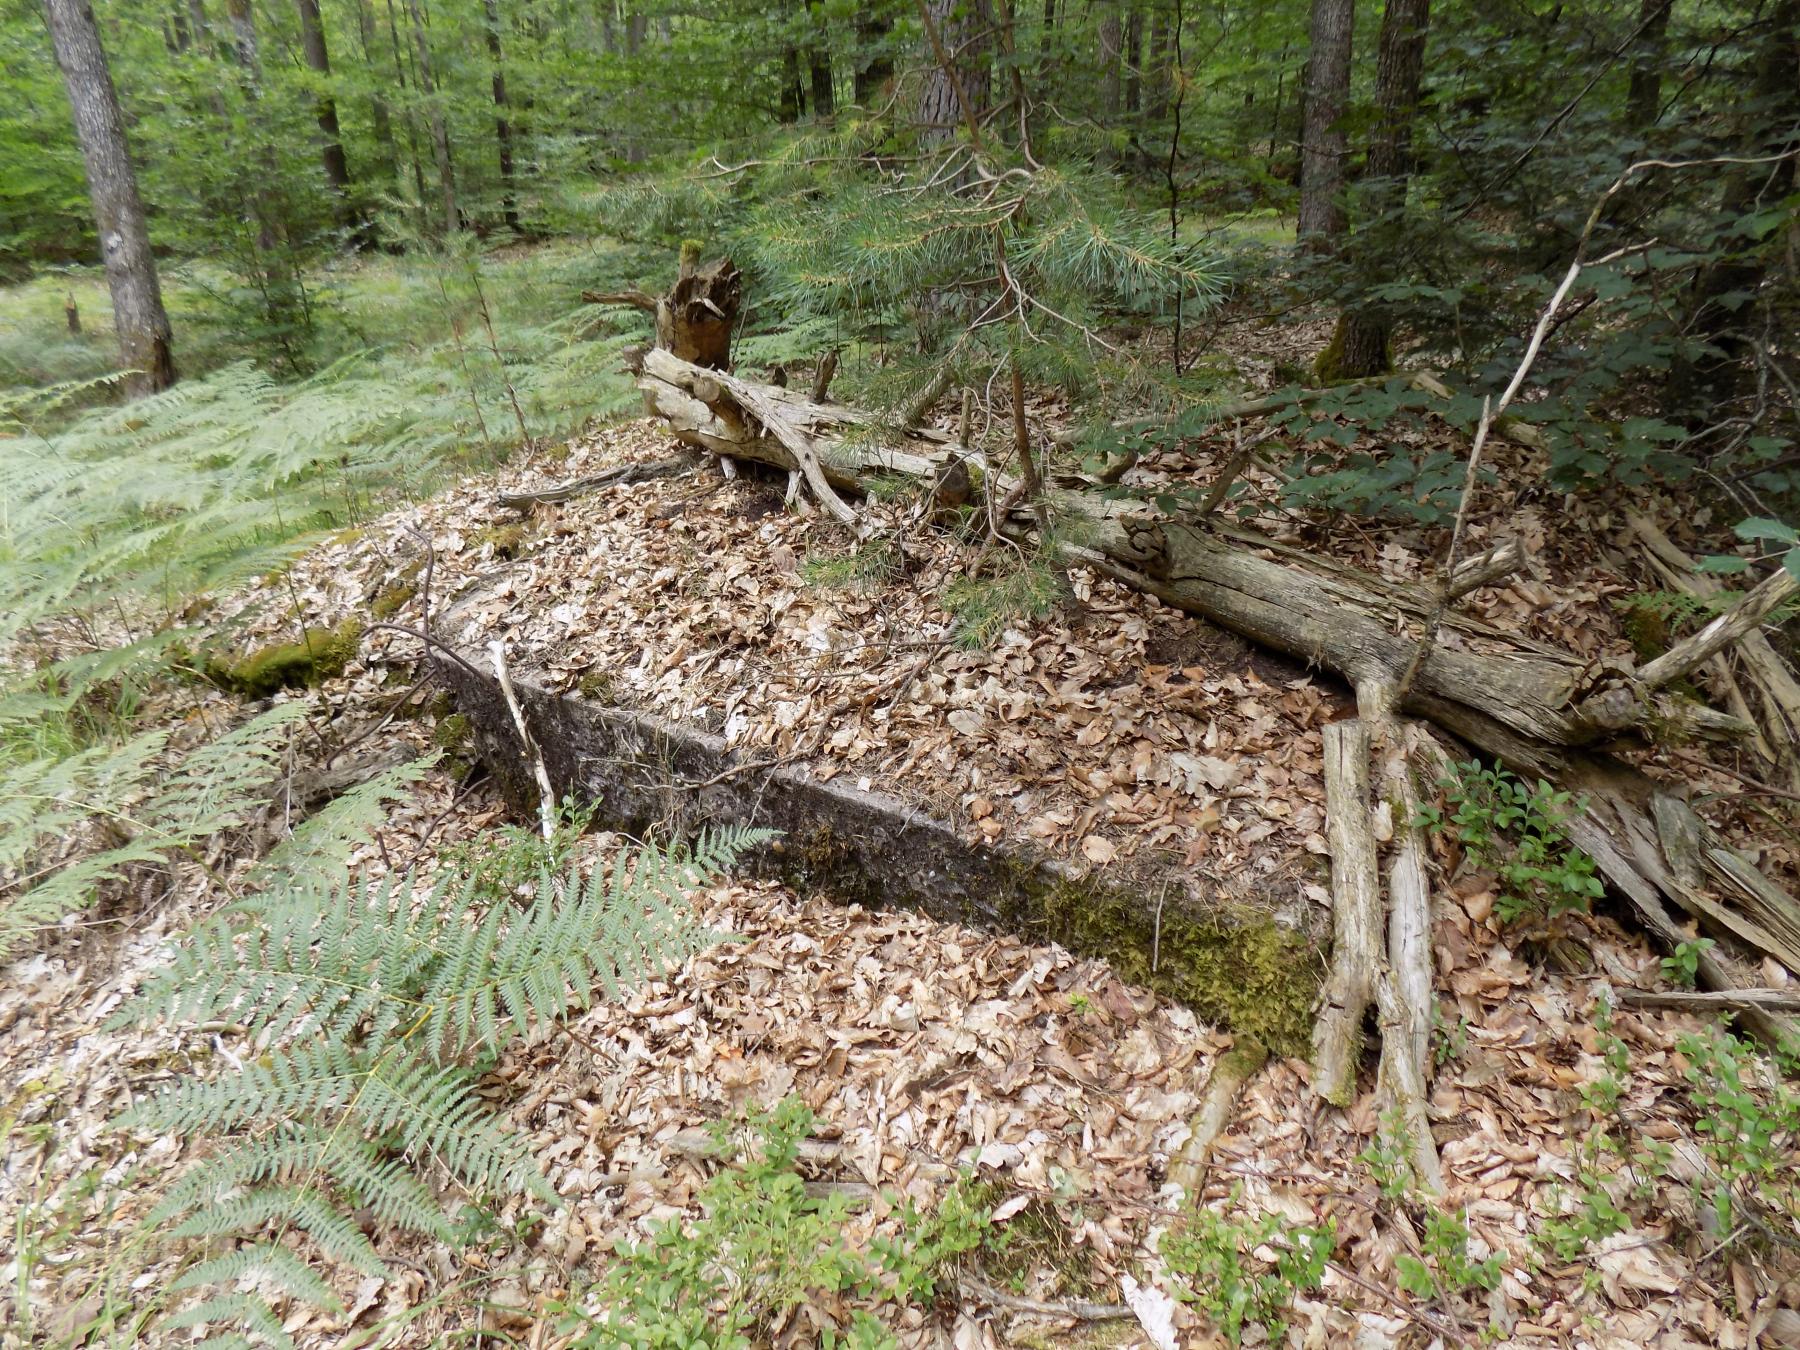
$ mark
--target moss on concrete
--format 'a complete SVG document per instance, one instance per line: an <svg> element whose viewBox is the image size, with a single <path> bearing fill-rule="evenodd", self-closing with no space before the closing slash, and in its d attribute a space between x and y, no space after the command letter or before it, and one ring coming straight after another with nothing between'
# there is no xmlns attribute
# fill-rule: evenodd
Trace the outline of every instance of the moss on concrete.
<svg viewBox="0 0 1800 1350"><path fill-rule="evenodd" d="M1305 1054L1322 970L1317 953L1306 940L1250 906L1235 903L1204 912L1184 899L1166 902L1159 914L1142 900L1088 881L1069 878L1047 880L1042 875L1023 879L1022 931L1039 932L1079 953L1106 958L1120 977L1181 1001L1205 1019L1266 1043L1277 1055Z"/></svg>
<svg viewBox="0 0 1800 1350"><path fill-rule="evenodd" d="M232 660L215 656L208 661L206 673L213 682L232 692L251 698L265 698L284 688L310 688L341 675L355 653L363 632L363 623L351 617L334 628L308 627L298 641L270 645Z"/></svg>
<svg viewBox="0 0 1800 1350"><path fill-rule="evenodd" d="M1084 878L1060 875L1022 862L1011 867L1007 895L992 897L1009 928L1034 941L1056 941L1078 954L1107 960L1122 979L1154 989L1191 1007L1201 1018L1263 1043L1278 1056L1307 1053L1315 1002L1324 969L1315 945L1249 904L1225 904L1207 911L1172 897L1160 912L1140 896ZM821 823L809 832L790 835L777 846L777 869L783 881L801 892L825 892L842 901L874 908L895 904L890 881L862 870L849 843L836 838L829 824ZM982 916L971 913L967 921L979 924Z"/></svg>

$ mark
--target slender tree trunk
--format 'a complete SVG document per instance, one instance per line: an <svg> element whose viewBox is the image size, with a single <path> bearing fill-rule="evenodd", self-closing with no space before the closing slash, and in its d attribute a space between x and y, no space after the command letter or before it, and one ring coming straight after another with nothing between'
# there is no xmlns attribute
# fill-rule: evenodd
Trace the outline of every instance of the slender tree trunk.
<svg viewBox="0 0 1800 1350"><path fill-rule="evenodd" d="M335 99L329 91L331 71L319 0L295 0L305 62L325 87L315 104L315 117L321 133L321 162L327 182L339 201L340 224L354 224L356 214L350 200L351 181L339 123Z"/></svg>
<svg viewBox="0 0 1800 1350"><path fill-rule="evenodd" d="M518 212L515 175L513 128L509 118L509 105L504 73L500 15L497 0L483 0L487 48L492 65L491 91L495 110L495 128L499 171L502 185L503 220L507 228L516 233L523 233Z"/></svg>
<svg viewBox="0 0 1800 1350"><path fill-rule="evenodd" d="M1420 92L1431 0L1388 0L1380 32L1376 78L1376 123L1369 146L1366 165L1371 213L1377 218L1404 210L1412 165L1413 128ZM1391 368L1391 320L1381 309L1365 306L1346 312L1340 322L1336 340L1319 373L1332 379L1369 378Z"/></svg>
<svg viewBox="0 0 1800 1350"><path fill-rule="evenodd" d="M260 61L254 14L249 0L227 0L227 14L232 33L233 48L236 62L244 74L253 94L258 94Z"/></svg>
<svg viewBox="0 0 1800 1350"><path fill-rule="evenodd" d="M1144 76L1147 89L1146 116L1153 121L1162 119L1168 112L1171 81L1169 67L1170 21L1163 9L1158 7L1152 16L1149 39L1149 51Z"/></svg>
<svg viewBox="0 0 1800 1350"><path fill-rule="evenodd" d="M1118 0L1109 0L1102 12L1098 27L1098 55L1101 89L1101 104L1103 113L1108 120L1116 118L1120 111L1121 85L1120 76L1122 37Z"/></svg>
<svg viewBox="0 0 1800 1350"><path fill-rule="evenodd" d="M416 127L416 120L412 110L407 109L406 130L416 200L418 207L415 224L422 232L425 228L425 218L427 191ZM393 0L385 0L390 38L396 73L397 87L404 92L408 87L406 68Z"/></svg>
<svg viewBox="0 0 1800 1350"><path fill-rule="evenodd" d="M1626 123L1630 130L1643 133L1656 122L1660 107L1662 66L1665 56L1668 28L1674 0L1640 0L1638 19L1640 31L1632 53L1632 70L1627 98Z"/></svg>
<svg viewBox="0 0 1800 1350"><path fill-rule="evenodd" d="M858 49L854 83L854 96L857 103L866 109L875 107L894 74L893 58L887 46L892 24L888 18L873 11L865 0L865 7L859 15L856 26Z"/></svg>
<svg viewBox="0 0 1800 1350"><path fill-rule="evenodd" d="M128 397L137 397L169 388L177 378L172 356L171 333L128 146L124 122L89 0L45 0L46 17L71 106L76 136L81 149L112 302Z"/></svg>
<svg viewBox="0 0 1800 1350"><path fill-rule="evenodd" d="M1125 69L1125 84L1124 103L1125 111L1134 115L1142 111L1144 14L1141 7L1134 5L1127 19L1124 34L1123 57Z"/></svg>
<svg viewBox="0 0 1800 1350"><path fill-rule="evenodd" d="M381 158L381 181L390 188L398 181L399 157L393 129L390 105L380 92L373 92L370 98L370 117L372 130ZM358 33L364 65L373 71L377 62L375 51L378 40L375 33L375 21L370 0L357 0Z"/></svg>
<svg viewBox="0 0 1800 1350"><path fill-rule="evenodd" d="M445 111L439 98L430 60L429 46L419 0L405 0L414 40L420 93L427 100L428 122L439 181L445 233L454 233L462 226L455 183L454 164Z"/></svg>
<svg viewBox="0 0 1800 1350"><path fill-rule="evenodd" d="M1312 0L1306 110L1302 150L1302 183L1297 234L1305 246L1328 250L1347 226L1343 200L1347 147L1344 119L1347 108L1354 22L1353 0Z"/></svg>
<svg viewBox="0 0 1800 1350"><path fill-rule="evenodd" d="M797 124L804 114L805 90L798 47L788 46L783 51L780 97L777 114L778 121L783 124Z"/></svg>

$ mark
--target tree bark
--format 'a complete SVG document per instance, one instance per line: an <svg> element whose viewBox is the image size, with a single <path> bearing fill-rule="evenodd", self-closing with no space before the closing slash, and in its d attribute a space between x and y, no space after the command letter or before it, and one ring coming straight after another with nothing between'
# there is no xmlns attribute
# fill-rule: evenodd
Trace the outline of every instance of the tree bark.
<svg viewBox="0 0 1800 1350"><path fill-rule="evenodd" d="M1102 11L1098 27L1098 56L1101 85L1101 105L1103 113L1107 118L1116 118L1120 111L1122 30L1117 0L1110 0Z"/></svg>
<svg viewBox="0 0 1800 1350"><path fill-rule="evenodd" d="M865 7L859 15L856 25L858 51L854 82L854 96L857 103L865 109L874 108L894 74L893 58L887 48L892 22L886 17L873 11L865 0Z"/></svg>
<svg viewBox="0 0 1800 1350"><path fill-rule="evenodd" d="M1124 31L1123 59L1125 70L1124 109L1134 116L1142 110L1144 15L1141 7L1134 5L1129 14Z"/></svg>
<svg viewBox="0 0 1800 1350"><path fill-rule="evenodd" d="M1656 122L1660 107L1662 64L1665 57L1668 27L1674 0L1640 0L1638 19L1640 31L1632 53L1632 68L1626 106L1626 124L1629 129L1642 134Z"/></svg>
<svg viewBox="0 0 1800 1350"><path fill-rule="evenodd" d="M427 191L417 133L416 119L409 109L406 120L407 138L417 207L417 224L422 231L425 227L425 218ZM407 89L406 63L403 57L394 0L385 0L392 51L396 72L396 86L403 91Z"/></svg>
<svg viewBox="0 0 1800 1350"><path fill-rule="evenodd" d="M805 91L798 47L790 46L783 49L780 94L776 120L783 124L794 124L799 122L804 112L804 97Z"/></svg>
<svg viewBox="0 0 1800 1350"><path fill-rule="evenodd" d="M495 112L495 130L499 171L502 185L502 209L504 225L515 233L522 233L518 210L515 177L513 129L509 116L509 105L504 72L500 17L497 0L483 0L486 44L492 66L491 89Z"/></svg>
<svg viewBox="0 0 1800 1350"><path fill-rule="evenodd" d="M1333 937L1331 962L1313 1035L1314 1090L1327 1102L1345 1108L1354 1102L1357 1068L1363 1042L1363 1019L1374 997L1382 959L1382 896L1369 796L1371 735L1368 725L1358 718L1326 725L1323 735L1327 838L1331 856Z"/></svg>
<svg viewBox="0 0 1800 1350"><path fill-rule="evenodd" d="M458 204L452 148L444 109L440 101L430 59L429 45L419 0L405 0L414 41L420 91L427 103L427 114L439 184L444 231L453 235L461 226L461 216Z"/></svg>
<svg viewBox="0 0 1800 1350"><path fill-rule="evenodd" d="M334 97L330 91L331 68L319 0L295 0L301 34L303 55L308 68L318 76L323 88L315 103L315 116L321 135L321 161L327 183L337 198L340 224L355 224L355 212L350 199L351 180Z"/></svg>
<svg viewBox="0 0 1800 1350"><path fill-rule="evenodd" d="M1343 198L1348 140L1344 120L1347 109L1354 21L1353 0L1311 0L1310 39L1302 152L1302 180L1297 236L1306 247L1329 250L1347 227Z"/></svg>
<svg viewBox="0 0 1800 1350"><path fill-rule="evenodd" d="M127 395L136 397L164 390L176 382L169 325L125 131L125 125L89 0L45 0L46 17L71 106L76 137L80 146L112 301Z"/></svg>
<svg viewBox="0 0 1800 1350"><path fill-rule="evenodd" d="M832 54L826 38L826 17L812 0L808 0L807 9L821 42L809 52L810 111L813 118L820 119L832 116L835 110L835 94L833 80Z"/></svg>
<svg viewBox="0 0 1800 1350"><path fill-rule="evenodd" d="M1377 120L1369 146L1366 167L1371 215L1376 220L1405 208L1412 163L1413 125L1420 95L1430 0L1388 0L1380 30L1375 93ZM1365 305L1346 311L1340 322L1331 370L1322 372L1332 380L1369 378L1391 369L1391 319L1381 307Z"/></svg>
<svg viewBox="0 0 1800 1350"><path fill-rule="evenodd" d="M918 109L922 141L929 146L950 141L957 127L968 120L978 123L989 102L985 31L990 27L986 5L966 5L963 0L920 0L922 15L936 34L947 60L940 60L928 37L921 61L925 68Z"/></svg>

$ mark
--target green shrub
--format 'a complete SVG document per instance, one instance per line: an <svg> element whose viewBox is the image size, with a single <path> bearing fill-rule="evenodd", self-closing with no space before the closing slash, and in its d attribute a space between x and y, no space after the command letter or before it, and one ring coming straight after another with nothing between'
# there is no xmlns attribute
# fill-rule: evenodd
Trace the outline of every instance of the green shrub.
<svg viewBox="0 0 1800 1350"><path fill-rule="evenodd" d="M1286 1332L1282 1314L1298 1294L1319 1288L1335 1242L1335 1225L1292 1224L1277 1213L1263 1216L1260 1220L1234 1219L1213 1209L1198 1208L1164 1239L1161 1252L1169 1271L1183 1281L1175 1291L1178 1298L1200 1307L1234 1346L1241 1343L1247 1329L1260 1326L1271 1343L1280 1343ZM1233 1191L1230 1204L1238 1203L1241 1192Z"/></svg>

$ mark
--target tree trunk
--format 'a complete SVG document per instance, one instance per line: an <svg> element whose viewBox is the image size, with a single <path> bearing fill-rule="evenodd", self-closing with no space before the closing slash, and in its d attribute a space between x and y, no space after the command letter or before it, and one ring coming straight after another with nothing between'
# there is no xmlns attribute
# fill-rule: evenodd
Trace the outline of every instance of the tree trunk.
<svg viewBox="0 0 1800 1350"><path fill-rule="evenodd" d="M1125 67L1125 84L1124 103L1125 111L1134 115L1142 110L1144 16L1141 8L1134 5L1127 20L1124 33L1123 59Z"/></svg>
<svg viewBox="0 0 1800 1350"><path fill-rule="evenodd" d="M857 103L865 109L874 108L894 74L893 58L887 47L892 25L889 19L865 7L858 17L856 26L858 49L854 83L854 96Z"/></svg>
<svg viewBox="0 0 1800 1350"><path fill-rule="evenodd" d="M1302 151L1302 181L1297 234L1304 246L1328 251L1346 228L1343 195L1347 154L1346 119L1354 22L1353 0L1311 0L1310 43Z"/></svg>
<svg viewBox="0 0 1800 1350"><path fill-rule="evenodd" d="M378 91L370 94L370 115L372 131L381 157L381 181L390 188L398 182L399 157L393 129L391 109L386 99ZM377 62L375 51L377 42L374 17L370 0L357 0L358 33L364 65L373 73Z"/></svg>
<svg viewBox="0 0 1800 1350"><path fill-rule="evenodd" d="M425 230L425 216L427 192L417 134L416 119L409 109L406 121L407 136L417 207L416 224L421 230ZM406 67L393 0L385 0L390 38L395 66L397 87L403 91L407 89Z"/></svg>
<svg viewBox="0 0 1800 1350"><path fill-rule="evenodd" d="M1375 92L1377 122L1369 146L1366 165L1371 216L1376 219L1404 210L1412 163L1413 126L1420 93L1430 0L1388 0L1380 33ZM1377 307L1363 306L1345 312L1340 321L1329 370L1320 369L1330 380L1370 378L1392 368L1390 316Z"/></svg>
<svg viewBox="0 0 1800 1350"><path fill-rule="evenodd" d="M440 100L430 61L429 46L419 0L406 0L415 49L420 92L427 102L428 120L439 183L445 233L453 234L462 226L457 198L452 150L444 108Z"/></svg>
<svg viewBox="0 0 1800 1350"><path fill-rule="evenodd" d="M960 0L921 0L947 60L940 60L928 37L921 59L925 69L917 115L923 142L929 146L949 141L966 118L978 122L988 103L988 79L985 30L990 26L986 5L966 5Z"/></svg>
<svg viewBox="0 0 1800 1350"><path fill-rule="evenodd" d="M177 379L172 357L171 334L126 137L124 121L89 0L45 0L46 17L72 109L75 132L81 149L113 307L127 394L133 398L169 388Z"/></svg>
<svg viewBox="0 0 1800 1350"><path fill-rule="evenodd" d="M810 111L814 120L832 116L835 110L832 55L826 36L826 17L818 5L808 0L807 11L820 39L819 45L813 47L809 53Z"/></svg>
<svg viewBox="0 0 1800 1350"><path fill-rule="evenodd" d="M1098 27L1098 55L1101 89L1101 105L1104 116L1109 119L1116 118L1120 110L1121 83L1120 78L1122 35L1117 0L1111 0L1102 11Z"/></svg>
<svg viewBox="0 0 1800 1350"><path fill-rule="evenodd" d="M1144 79L1147 90L1145 105L1147 117L1154 122L1168 114L1170 74L1168 69L1171 27L1169 16L1159 7L1152 16L1149 37L1149 47Z"/></svg>
<svg viewBox="0 0 1800 1350"><path fill-rule="evenodd" d="M509 118L509 106L504 73L500 18L497 0L483 0L486 42L492 66L491 92L495 110L495 129L499 170L502 186L502 207L504 225L516 234L522 232L517 206L514 158L513 128Z"/></svg>
<svg viewBox="0 0 1800 1350"><path fill-rule="evenodd" d="M1626 125L1631 131L1642 134L1656 122L1660 107L1662 64L1665 57L1668 27L1674 0L1640 0L1638 19L1640 31L1632 52L1632 68L1626 106Z"/></svg>
<svg viewBox="0 0 1800 1350"><path fill-rule="evenodd" d="M805 89L798 47L789 46L783 49L780 94L777 112L777 122L786 125L798 123L804 114Z"/></svg>
<svg viewBox="0 0 1800 1350"><path fill-rule="evenodd" d="M260 62L254 15L248 0L227 0L226 8L232 33L235 61L254 85Z"/></svg>
<svg viewBox="0 0 1800 1350"><path fill-rule="evenodd" d="M323 88L315 104L315 116L321 135L321 161L327 183L338 199L340 224L353 224L355 213L350 201L350 176L340 128L335 99L329 91L331 71L319 0L295 0L301 34L304 59L309 69L318 76Z"/></svg>

